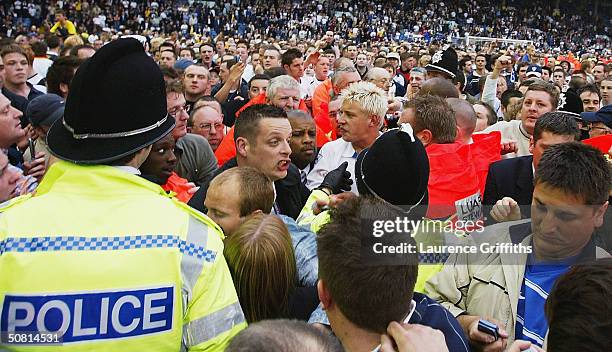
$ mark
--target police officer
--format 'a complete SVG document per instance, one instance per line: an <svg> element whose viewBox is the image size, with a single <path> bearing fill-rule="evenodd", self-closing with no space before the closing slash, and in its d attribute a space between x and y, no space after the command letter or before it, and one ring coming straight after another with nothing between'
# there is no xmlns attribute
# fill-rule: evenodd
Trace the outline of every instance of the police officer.
<svg viewBox="0 0 612 352"><path fill-rule="evenodd" d="M208 218L171 198L158 186L138 176L140 166L148 156L152 144L171 132L176 122L167 114L164 83L160 68L145 53L141 44L133 39L120 39L105 46L81 66L74 77L63 117L50 128L47 141L50 152L61 160L51 166L35 196L18 198L0 208L0 327L2 343L18 350L24 342L43 339L35 332L56 332L62 343L53 349L144 351L223 350L231 338L246 326L228 268L223 256L222 233L217 225Z"/></svg>

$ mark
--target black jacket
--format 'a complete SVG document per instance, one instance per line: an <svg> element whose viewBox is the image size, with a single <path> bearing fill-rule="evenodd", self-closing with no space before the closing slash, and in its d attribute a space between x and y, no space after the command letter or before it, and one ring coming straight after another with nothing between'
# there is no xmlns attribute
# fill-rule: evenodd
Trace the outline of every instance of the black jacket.
<svg viewBox="0 0 612 352"><path fill-rule="evenodd" d="M483 204L488 205L494 205L496 202L504 197L510 197L516 201L519 205L531 205L534 188L533 179L533 155L501 160L491 164L488 174L483 199Z"/></svg>
<svg viewBox="0 0 612 352"><path fill-rule="evenodd" d="M468 339L456 318L446 309L437 302L426 295L418 292L414 292L413 299L416 303L416 307L414 312L409 321L410 324L421 324L442 331L445 337L447 347L450 352L469 352L470 350Z"/></svg>
<svg viewBox="0 0 612 352"><path fill-rule="evenodd" d="M307 200L310 192L300 181L300 175L299 171L295 165L291 164L285 178L274 182L276 193L276 199L275 203L281 214L286 215L294 219L296 219ZM205 212L204 202L210 181L201 186L199 190L193 195L188 204L192 207L200 211ZM214 173L213 178L224 171L237 166L236 158L232 158Z"/></svg>

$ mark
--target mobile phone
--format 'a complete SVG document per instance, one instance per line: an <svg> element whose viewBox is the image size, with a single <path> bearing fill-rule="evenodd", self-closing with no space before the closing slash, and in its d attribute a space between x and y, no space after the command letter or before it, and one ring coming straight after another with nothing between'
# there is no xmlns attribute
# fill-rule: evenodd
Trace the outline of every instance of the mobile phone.
<svg viewBox="0 0 612 352"><path fill-rule="evenodd" d="M31 156L31 160L34 161L35 159L36 152L35 151L35 146L34 142L32 138L29 138L28 140L30 156Z"/></svg>
<svg viewBox="0 0 612 352"><path fill-rule="evenodd" d="M483 319L480 319L478 323L478 330L494 337L495 341L499 339L499 328L494 324L493 323Z"/></svg>

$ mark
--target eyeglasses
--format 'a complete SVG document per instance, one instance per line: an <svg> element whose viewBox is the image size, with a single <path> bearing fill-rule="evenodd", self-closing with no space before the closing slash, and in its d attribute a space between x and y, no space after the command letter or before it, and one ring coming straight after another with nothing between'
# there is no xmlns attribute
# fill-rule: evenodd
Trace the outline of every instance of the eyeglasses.
<svg viewBox="0 0 612 352"><path fill-rule="evenodd" d="M183 105L185 106L179 106L174 108L169 111L168 110L168 114L174 118L182 111L184 111L188 115L191 108L191 106L187 104Z"/></svg>
<svg viewBox="0 0 612 352"><path fill-rule="evenodd" d="M204 124L200 124L197 126L201 129L210 131L212 126L214 131L223 129L224 125L221 123L216 123L212 124L208 123L202 123Z"/></svg>

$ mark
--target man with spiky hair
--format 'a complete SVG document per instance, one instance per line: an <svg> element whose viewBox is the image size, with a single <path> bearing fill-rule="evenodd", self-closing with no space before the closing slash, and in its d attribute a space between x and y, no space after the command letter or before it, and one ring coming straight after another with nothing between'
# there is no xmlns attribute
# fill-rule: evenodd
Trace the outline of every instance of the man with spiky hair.
<svg viewBox="0 0 612 352"><path fill-rule="evenodd" d="M307 179L307 187L313 189L319 186L328 172L335 169L344 162L348 162L347 170L351 173L353 181L352 192L358 193L354 177L354 171L357 154L362 150L371 146L378 137L388 108L387 97L384 91L370 82L357 82L344 89L341 94L343 101L341 111L338 117L338 128L342 133L342 138L324 145L319 154L319 159Z"/></svg>

